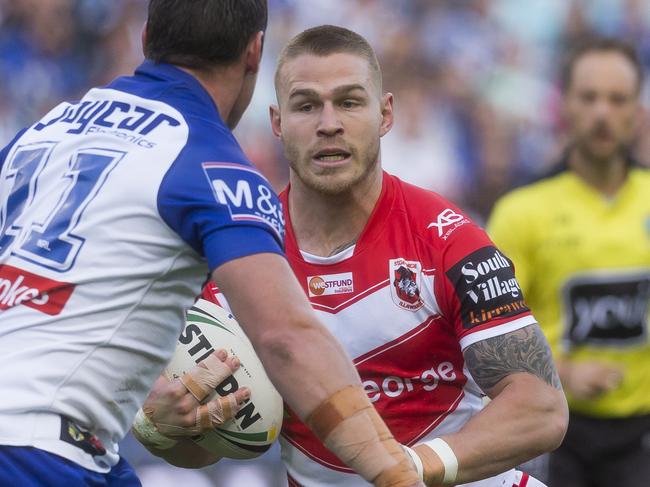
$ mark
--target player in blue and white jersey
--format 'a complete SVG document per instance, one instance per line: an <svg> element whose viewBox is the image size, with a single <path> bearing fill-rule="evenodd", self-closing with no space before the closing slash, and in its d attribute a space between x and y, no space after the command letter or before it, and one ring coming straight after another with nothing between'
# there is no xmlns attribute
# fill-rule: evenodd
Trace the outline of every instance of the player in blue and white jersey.
<svg viewBox="0 0 650 487"><path fill-rule="evenodd" d="M345 456L346 437L363 439L349 464L369 480L386 487L420 485L404 454L374 415L352 364L339 344L316 320L282 253L284 225L279 200L265 179L247 159L231 132L251 100L260 60L267 15L266 0L151 0L144 44L147 60L131 75L90 91L77 103L63 103L21 133L0 152L0 456L0 485L85 485L128 486L140 484L128 465L118 457L117 444L129 429L140 405L173 351L187 309L208 272L226 296L279 391L299 416L329 434L332 451ZM194 406L185 416L197 427L205 427L206 404L199 407L193 381L217 384L237 365L223 356L186 379L168 384ZM211 406L219 410L223 421L247 398L245 389ZM147 416L153 427L161 422L154 409ZM315 355L328 357L327 363L314 362ZM181 435L196 434L193 427ZM332 410L340 415L332 422Z"/></svg>

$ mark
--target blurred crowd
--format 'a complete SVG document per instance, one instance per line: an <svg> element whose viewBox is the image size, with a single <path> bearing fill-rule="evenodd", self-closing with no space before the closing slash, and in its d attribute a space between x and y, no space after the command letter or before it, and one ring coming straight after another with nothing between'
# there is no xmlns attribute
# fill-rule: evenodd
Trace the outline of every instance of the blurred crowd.
<svg viewBox="0 0 650 487"><path fill-rule="evenodd" d="M558 77L563 55L576 40L591 34L619 36L635 43L645 67L650 69L650 6L646 0L402 0L270 0L270 19L265 48L265 60L254 102L237 132L251 158L259 165L278 189L287 181L287 167L280 147L269 130L267 106L274 101L272 78L275 59L286 39L306 27L324 23L343 25L364 34L376 49L385 75L385 88L396 95L396 125L383 141L383 161L386 168L407 180L443 193L480 220L487 215L496 197L511 187L528 180L543 172L560 157L564 145L562 119L558 103L559 92ZM121 74L128 73L141 61L140 34L146 14L146 0L0 0L0 78L0 144L4 145L18 129L32 122L62 99L73 100L90 86L104 83ZM645 116L635 154L642 163L650 165L650 123ZM647 79L643 98L650 107L650 83Z"/></svg>
<svg viewBox="0 0 650 487"><path fill-rule="evenodd" d="M408 181L440 192L483 222L496 198L505 191L546 171L561 155L566 143L559 103L559 73L563 56L576 40L592 34L615 36L634 42L646 70L650 70L650 2L642 0L269 0L270 15L265 47L265 57L254 101L236 132L249 156L279 190L286 182L288 171L280 146L271 133L268 121L268 105L274 102L273 75L275 58L288 38L307 27L325 23L346 26L364 35L376 49L384 72L385 88L396 96L396 124L382 142L383 166ZM4 146L18 129L33 122L60 101L77 99L89 86L105 84L118 75L130 73L141 61L140 35L146 15L146 0L0 0L0 146ZM650 166L650 117L646 113L635 148L636 159ZM282 486L281 472L262 462L262 474L275 480L244 481L239 485ZM151 464L151 458L128 441L124 448L138 465ZM650 81L647 77L643 92L645 106L650 108ZM234 465L230 471L249 476L253 470ZM205 485L236 485L231 483L205 478ZM161 479L149 485L165 485ZM154 469L148 475L160 475Z"/></svg>

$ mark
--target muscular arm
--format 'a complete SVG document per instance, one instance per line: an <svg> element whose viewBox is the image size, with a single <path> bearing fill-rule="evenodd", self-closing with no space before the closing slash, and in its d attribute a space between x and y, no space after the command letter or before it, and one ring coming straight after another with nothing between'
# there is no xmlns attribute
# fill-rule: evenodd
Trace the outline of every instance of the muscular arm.
<svg viewBox="0 0 650 487"><path fill-rule="evenodd" d="M464 352L466 364L476 382L492 400L482 411L471 419L458 433L443 437L455 452L459 462L458 483L463 483L496 475L540 454L558 447L565 433L568 421L567 405L546 339L537 325L531 325L510 333L480 341L468 347ZM427 447L421 444L416 451Z"/></svg>
<svg viewBox="0 0 650 487"><path fill-rule="evenodd" d="M276 254L257 254L225 263L214 271L213 278L225 296L235 316L250 339L270 378L284 399L302 420L321 403L335 392L349 385L360 385L358 374L346 352L324 326L320 325L315 315L286 260Z"/></svg>
<svg viewBox="0 0 650 487"><path fill-rule="evenodd" d="M226 297L234 314L251 341L269 376L284 399L302 420L306 422L319 439L344 462L367 480L381 486L420 486L417 475L405 454L371 404L363 389L356 369L340 344L318 320L285 259L275 254L257 254L226 263L215 270L213 278Z"/></svg>

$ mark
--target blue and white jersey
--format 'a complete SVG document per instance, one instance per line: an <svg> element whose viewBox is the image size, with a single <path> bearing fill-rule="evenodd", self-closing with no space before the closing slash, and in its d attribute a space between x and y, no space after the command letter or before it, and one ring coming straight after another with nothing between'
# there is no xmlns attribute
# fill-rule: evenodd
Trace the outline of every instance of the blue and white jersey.
<svg viewBox="0 0 650 487"><path fill-rule="evenodd" d="M184 319L184 310L192 303L209 271L232 259L262 252L282 253L284 227L280 202L264 177L253 167L220 117L214 102L195 78L176 67L146 61L133 76L120 78L104 88L90 90L77 104L63 103L21 134L0 153L0 397L0 444L33 446L61 455L95 471L105 471L117 461L117 443L126 434L140 405L172 353ZM77 435L59 414L91 432L102 442L90 453L74 445Z"/></svg>

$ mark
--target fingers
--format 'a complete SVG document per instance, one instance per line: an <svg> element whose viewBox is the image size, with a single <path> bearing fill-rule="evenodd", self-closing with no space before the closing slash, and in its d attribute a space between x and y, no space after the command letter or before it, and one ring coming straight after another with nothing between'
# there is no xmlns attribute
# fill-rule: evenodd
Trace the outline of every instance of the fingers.
<svg viewBox="0 0 650 487"><path fill-rule="evenodd" d="M614 389L618 387L623 379L623 373L621 369L613 368L609 370L604 379L607 390Z"/></svg>
<svg viewBox="0 0 650 487"><path fill-rule="evenodd" d="M214 388L239 368L240 364L238 357L228 357L226 350L218 350L209 356L182 376L180 380L190 393L195 397L197 401L201 402L213 392Z"/></svg>
<svg viewBox="0 0 650 487"><path fill-rule="evenodd" d="M219 426L232 419L250 397L250 392L248 388L243 388L224 397L220 397L199 406L197 409L196 425L201 432Z"/></svg>
<svg viewBox="0 0 650 487"><path fill-rule="evenodd" d="M188 414L183 414L174 419L174 423L162 421L154 423L157 429L161 434L170 437L187 437L195 436L222 425L233 418L250 397L250 390L247 388L242 388L233 393L223 397L219 397L195 408L194 411Z"/></svg>

